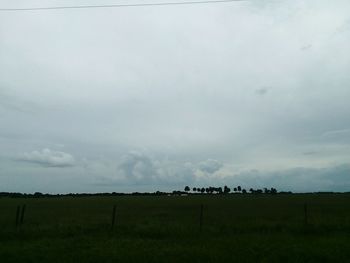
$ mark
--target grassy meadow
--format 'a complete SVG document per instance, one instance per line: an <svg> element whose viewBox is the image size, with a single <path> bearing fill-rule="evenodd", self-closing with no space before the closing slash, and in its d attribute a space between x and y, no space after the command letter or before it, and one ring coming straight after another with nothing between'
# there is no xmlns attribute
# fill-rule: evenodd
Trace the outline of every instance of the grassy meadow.
<svg viewBox="0 0 350 263"><path fill-rule="evenodd" d="M350 262L350 194L316 194L268 195L232 194L228 195L155 196L75 197L35 198L0 198L0 262L222 262ZM16 207L24 203L26 207L23 224L16 228ZM114 228L111 227L113 205L116 205L116 215ZM201 204L203 204L202 229L200 229L200 216ZM307 219L304 209L305 202L307 206Z"/></svg>

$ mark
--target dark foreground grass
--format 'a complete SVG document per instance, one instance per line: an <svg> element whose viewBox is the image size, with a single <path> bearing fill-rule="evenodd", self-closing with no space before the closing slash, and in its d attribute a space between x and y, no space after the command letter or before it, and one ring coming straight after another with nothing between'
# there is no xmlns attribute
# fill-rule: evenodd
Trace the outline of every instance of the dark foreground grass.
<svg viewBox="0 0 350 263"><path fill-rule="evenodd" d="M350 262L350 195L343 194L311 195L302 195L252 196L248 195L169 197L137 197L133 196L115 197L49 198L33 199L14 199L0 198L0 262L225 262ZM20 229L15 228L16 206L25 203L27 207L24 222ZM111 228L112 207L117 204L116 226L112 232ZM200 204L204 205L202 233L199 229ZM308 206L308 224L305 224L304 205L305 201Z"/></svg>

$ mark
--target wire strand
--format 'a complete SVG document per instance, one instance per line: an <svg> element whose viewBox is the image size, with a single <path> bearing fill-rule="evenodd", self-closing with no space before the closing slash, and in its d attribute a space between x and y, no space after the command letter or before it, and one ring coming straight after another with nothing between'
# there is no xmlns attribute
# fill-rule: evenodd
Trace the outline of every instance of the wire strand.
<svg viewBox="0 0 350 263"><path fill-rule="evenodd" d="M150 3L128 4L120 4L98 5L89 5L67 6L60 6L44 7L40 7L18 8L0 8L0 11L35 11L48 10L71 9L77 9L100 8L110 8L133 7L138 7L157 6L180 5L185 5L204 4L208 4L225 3L232 2L247 1L245 0L211 0L213 1L207 0L209 1L196 1L174 2L168 2Z"/></svg>

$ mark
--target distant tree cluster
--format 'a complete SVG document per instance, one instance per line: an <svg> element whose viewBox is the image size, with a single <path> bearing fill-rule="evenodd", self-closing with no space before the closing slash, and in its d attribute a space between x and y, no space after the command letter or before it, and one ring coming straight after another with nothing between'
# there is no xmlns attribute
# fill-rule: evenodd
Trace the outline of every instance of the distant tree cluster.
<svg viewBox="0 0 350 263"><path fill-rule="evenodd" d="M184 189L185 193L200 194L227 194L232 193L243 194L247 194L248 192L247 190L242 188L241 186L233 187L233 191L231 191L231 188L225 185L222 189L222 187L211 187L213 186L207 187L193 187L191 192L191 188L187 185ZM272 188L268 189L269 188L260 189L256 189L250 188L248 193L255 194L277 194L277 190L276 188Z"/></svg>

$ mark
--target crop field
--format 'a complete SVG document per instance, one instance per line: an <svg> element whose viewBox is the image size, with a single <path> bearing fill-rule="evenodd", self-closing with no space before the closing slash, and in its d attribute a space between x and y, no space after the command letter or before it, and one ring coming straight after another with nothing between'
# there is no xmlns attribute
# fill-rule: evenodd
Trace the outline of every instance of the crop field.
<svg viewBox="0 0 350 263"><path fill-rule="evenodd" d="M228 195L153 196L77 197L33 198L0 198L0 262L224 262L350 262L350 194L314 194L270 195L232 194ZM16 225L17 206L21 206L19 212ZM25 203L25 210L22 219L21 210ZM115 217L112 211L115 204Z"/></svg>

